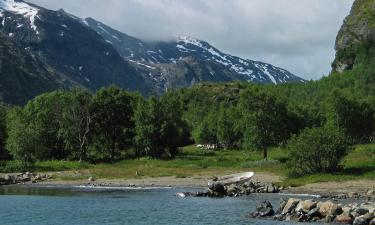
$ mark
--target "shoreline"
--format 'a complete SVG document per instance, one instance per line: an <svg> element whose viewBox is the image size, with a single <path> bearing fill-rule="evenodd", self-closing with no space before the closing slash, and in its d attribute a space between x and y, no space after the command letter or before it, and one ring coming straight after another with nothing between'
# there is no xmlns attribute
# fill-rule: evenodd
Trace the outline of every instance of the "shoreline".
<svg viewBox="0 0 375 225"><path fill-rule="evenodd" d="M35 186L42 185L70 186L115 187L151 188L156 187L189 188L195 188L208 189L208 180L212 179L213 177L209 175L199 175L188 177L180 178L172 176L158 177L128 178L117 179L101 178L96 179L93 177L88 178L86 177L72 177L72 180L66 179L62 179L73 172L70 171L64 171L66 172L47 173L47 175L55 178L36 182L23 182L27 185ZM318 196L345 198L349 198L366 197L369 190L375 190L375 180L352 180L354 181L333 182L313 183L298 187L282 187L284 194ZM265 172L257 172L251 181L269 184L280 182L284 177Z"/></svg>

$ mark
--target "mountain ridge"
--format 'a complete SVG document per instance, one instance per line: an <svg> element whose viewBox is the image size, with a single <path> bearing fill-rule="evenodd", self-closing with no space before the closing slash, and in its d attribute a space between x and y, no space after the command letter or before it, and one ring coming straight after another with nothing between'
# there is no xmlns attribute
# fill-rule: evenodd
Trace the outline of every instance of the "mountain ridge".
<svg viewBox="0 0 375 225"><path fill-rule="evenodd" d="M6 39L22 50L23 54L27 54L47 68L51 76L56 78L55 84L60 84L60 80L70 81L56 88L68 89L78 87L86 88L93 91L106 86L113 84L130 91L138 91L145 95L155 94L160 95L169 90L186 87L203 82L223 82L242 81L260 83L269 83L304 82L304 80L281 68L265 63L244 59L224 53L207 42L186 36L181 36L168 42L146 42L114 29L107 25L91 18L83 19L62 10L53 11L36 5L19 0L0 0L0 30ZM50 91L49 88L38 92Z"/></svg>

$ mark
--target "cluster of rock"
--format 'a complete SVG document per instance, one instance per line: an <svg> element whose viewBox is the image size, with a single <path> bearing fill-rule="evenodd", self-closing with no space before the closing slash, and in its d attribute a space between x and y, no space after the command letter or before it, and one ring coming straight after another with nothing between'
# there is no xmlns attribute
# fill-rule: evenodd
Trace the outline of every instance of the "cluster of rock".
<svg viewBox="0 0 375 225"><path fill-rule="evenodd" d="M50 178L48 174L35 174L28 172L24 173L21 173L7 174L0 176L0 185L7 185L25 183L35 183L39 182L44 181Z"/></svg>
<svg viewBox="0 0 375 225"><path fill-rule="evenodd" d="M255 193L278 193L285 188L279 187L272 184L265 183L259 182L250 181L246 182L237 184L225 185L219 182L212 183L207 190L193 193L189 192L179 193L178 196L182 197L186 197L190 196L195 197L236 197L245 195L249 195Z"/></svg>
<svg viewBox="0 0 375 225"><path fill-rule="evenodd" d="M375 202L368 202L360 204L357 203L345 205L338 204L331 201L320 202L313 200L305 200L290 198L291 199L281 201L279 209L275 211L271 203L267 201L265 201L257 205L256 211L249 215L254 218L271 217L275 220L282 221L312 222L320 222L329 223L333 222L346 224L361 225L375 225Z"/></svg>
<svg viewBox="0 0 375 225"><path fill-rule="evenodd" d="M375 190L369 190L366 192L360 193L356 192L352 192L340 194L338 194L330 196L330 198L339 199L361 199L365 198L370 199L375 199Z"/></svg>

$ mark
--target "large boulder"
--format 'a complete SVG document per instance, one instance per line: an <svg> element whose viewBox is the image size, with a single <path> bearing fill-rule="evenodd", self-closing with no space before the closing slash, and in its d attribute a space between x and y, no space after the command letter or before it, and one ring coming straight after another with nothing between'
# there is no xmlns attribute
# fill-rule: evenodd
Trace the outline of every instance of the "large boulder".
<svg viewBox="0 0 375 225"><path fill-rule="evenodd" d="M297 206L301 201L301 199L290 198L287 202L284 208L283 209L282 214L284 214L284 215L288 213L290 213L294 210L295 210Z"/></svg>
<svg viewBox="0 0 375 225"><path fill-rule="evenodd" d="M219 182L213 182L213 183L209 185L209 189L213 191L214 192L220 193L224 193L226 192L224 184L223 184Z"/></svg>
<svg viewBox="0 0 375 225"><path fill-rule="evenodd" d="M317 207L317 202L312 200L306 200L302 202L300 202L301 206L301 210L306 213L307 213L311 210Z"/></svg>
<svg viewBox="0 0 375 225"><path fill-rule="evenodd" d="M329 201L322 203L320 206L319 211L322 217L332 216L336 216L342 213L342 209L341 206L330 201Z"/></svg>
<svg viewBox="0 0 375 225"><path fill-rule="evenodd" d="M256 210L256 211L258 215L258 216L263 217L273 216L275 212L274 212L272 204L268 201L264 201L257 205Z"/></svg>

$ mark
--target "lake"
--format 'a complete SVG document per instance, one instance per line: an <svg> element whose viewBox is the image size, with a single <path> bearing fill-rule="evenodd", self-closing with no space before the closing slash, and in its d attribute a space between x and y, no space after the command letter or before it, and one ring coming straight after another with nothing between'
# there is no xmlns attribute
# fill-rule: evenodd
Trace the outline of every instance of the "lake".
<svg viewBox="0 0 375 225"><path fill-rule="evenodd" d="M255 209L256 203L262 200L270 200L276 208L281 197L277 194L255 195L233 198L179 198L174 195L178 192L195 190L190 188L145 188L141 189L133 188L108 188L66 187L60 186L30 187L20 186L0 187L0 225L99 225L168 224L190 225L207 224L257 224L262 225L285 224L295 224L293 223L247 219L247 214Z"/></svg>

